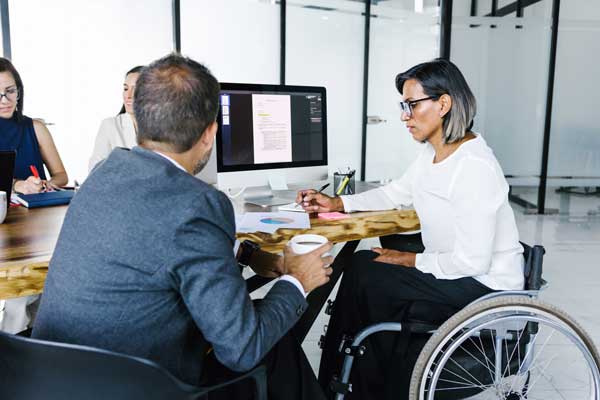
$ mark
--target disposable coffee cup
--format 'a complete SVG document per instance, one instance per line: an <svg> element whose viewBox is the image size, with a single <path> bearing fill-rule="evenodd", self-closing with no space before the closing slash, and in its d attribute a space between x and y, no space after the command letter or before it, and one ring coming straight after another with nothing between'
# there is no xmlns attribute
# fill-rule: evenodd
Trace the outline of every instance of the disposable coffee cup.
<svg viewBox="0 0 600 400"><path fill-rule="evenodd" d="M7 196L6 192L2 191L0 191L0 224L4 222L7 212Z"/></svg>
<svg viewBox="0 0 600 400"><path fill-rule="evenodd" d="M305 254L310 252L314 250L328 242L327 238L323 236L314 234L302 234L294 236L289 242L290 247L291 245L292 251L296 254ZM328 256L331 254L328 252L322 256Z"/></svg>

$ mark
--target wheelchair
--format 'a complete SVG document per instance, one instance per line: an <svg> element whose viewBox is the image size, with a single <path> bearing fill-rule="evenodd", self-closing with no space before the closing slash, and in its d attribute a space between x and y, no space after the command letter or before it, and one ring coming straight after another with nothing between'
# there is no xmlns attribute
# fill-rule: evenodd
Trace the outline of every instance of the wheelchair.
<svg viewBox="0 0 600 400"><path fill-rule="evenodd" d="M416 334L430 334L431 336L421 351L413 369L409 391L409 400L448 400L461 399L478 400L591 399L600 400L600 356L591 339L581 326L563 311L538 299L539 294L548 284L542 277L543 247L538 245L531 247L521 242L524 248L525 268L525 290L495 292L477 299L440 325L431 324L423 313L433 308L429 305L416 302L412 305L409 319L404 323L386 322L372 325L357 333L354 338L344 338L339 348L345 355L340 375L334 378L330 386L336 394L336 400L341 400L353 389L349 379L353 362L367 350L362 343L371 334L387 331L409 331Z"/></svg>

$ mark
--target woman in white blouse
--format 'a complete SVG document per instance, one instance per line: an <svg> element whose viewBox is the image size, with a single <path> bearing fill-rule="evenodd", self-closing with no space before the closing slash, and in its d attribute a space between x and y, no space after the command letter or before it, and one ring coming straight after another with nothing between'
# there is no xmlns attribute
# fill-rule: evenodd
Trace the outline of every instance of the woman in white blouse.
<svg viewBox="0 0 600 400"><path fill-rule="evenodd" d="M356 195L333 198L309 190L300 192L297 199L308 212L383 210L412 204L421 220L421 235L405 238L401 236L382 238L382 247L356 253L353 262L345 271L328 328L320 368L319 380L330 396L334 395L327 389L332 375L340 372L342 356L337 350L343 334L353 335L367 326L384 321L402 321L410 319L413 303L426 304L439 322L477 298L493 291L523 288L523 256L513 212L508 202L508 186L501 168L482 136L471 131L476 110L475 99L459 69L449 61L439 59L418 65L397 76L396 87L403 96L401 117L414 139L424 144L423 149L402 177L386 186ZM366 399L407 398L410 375L415 361L425 341L405 333L398 336L379 334L369 339L367 354L359 359L352 371L353 392L348 398Z"/></svg>
<svg viewBox="0 0 600 400"><path fill-rule="evenodd" d="M93 170L97 163L106 158L115 147L131 148L137 145L136 140L135 120L133 112L133 98L135 90L136 82L143 66L136 66L127 72L125 78L123 85L123 106L117 116L108 118L102 121L95 142L94 148L89 163L89 171Z"/></svg>

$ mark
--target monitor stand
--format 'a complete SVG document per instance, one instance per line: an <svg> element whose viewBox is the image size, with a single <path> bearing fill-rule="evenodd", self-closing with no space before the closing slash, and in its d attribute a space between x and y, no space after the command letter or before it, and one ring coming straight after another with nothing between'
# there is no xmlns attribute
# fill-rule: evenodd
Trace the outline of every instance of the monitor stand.
<svg viewBox="0 0 600 400"><path fill-rule="evenodd" d="M295 196L289 197L283 195L278 196L274 194L274 191L283 191L288 190L285 173L279 172L274 173L269 173L269 189L261 188L247 188L243 199L247 203L265 207L275 206L288 204L294 201Z"/></svg>

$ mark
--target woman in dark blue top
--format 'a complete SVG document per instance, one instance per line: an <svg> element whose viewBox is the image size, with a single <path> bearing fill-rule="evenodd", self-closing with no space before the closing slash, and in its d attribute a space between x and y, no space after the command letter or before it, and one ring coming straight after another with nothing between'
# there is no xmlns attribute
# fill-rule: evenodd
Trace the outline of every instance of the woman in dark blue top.
<svg viewBox="0 0 600 400"><path fill-rule="evenodd" d="M68 181L68 177L51 135L43 123L23 115L23 103L24 95L23 84L20 76L10 61L4 58L0 58L0 150L16 150L16 156L13 189L18 192L27 194L40 192L48 188L54 188L66 185ZM39 173L39 178L35 177L30 166L34 166ZM50 174L50 179L47 181L44 169L45 164Z"/></svg>

